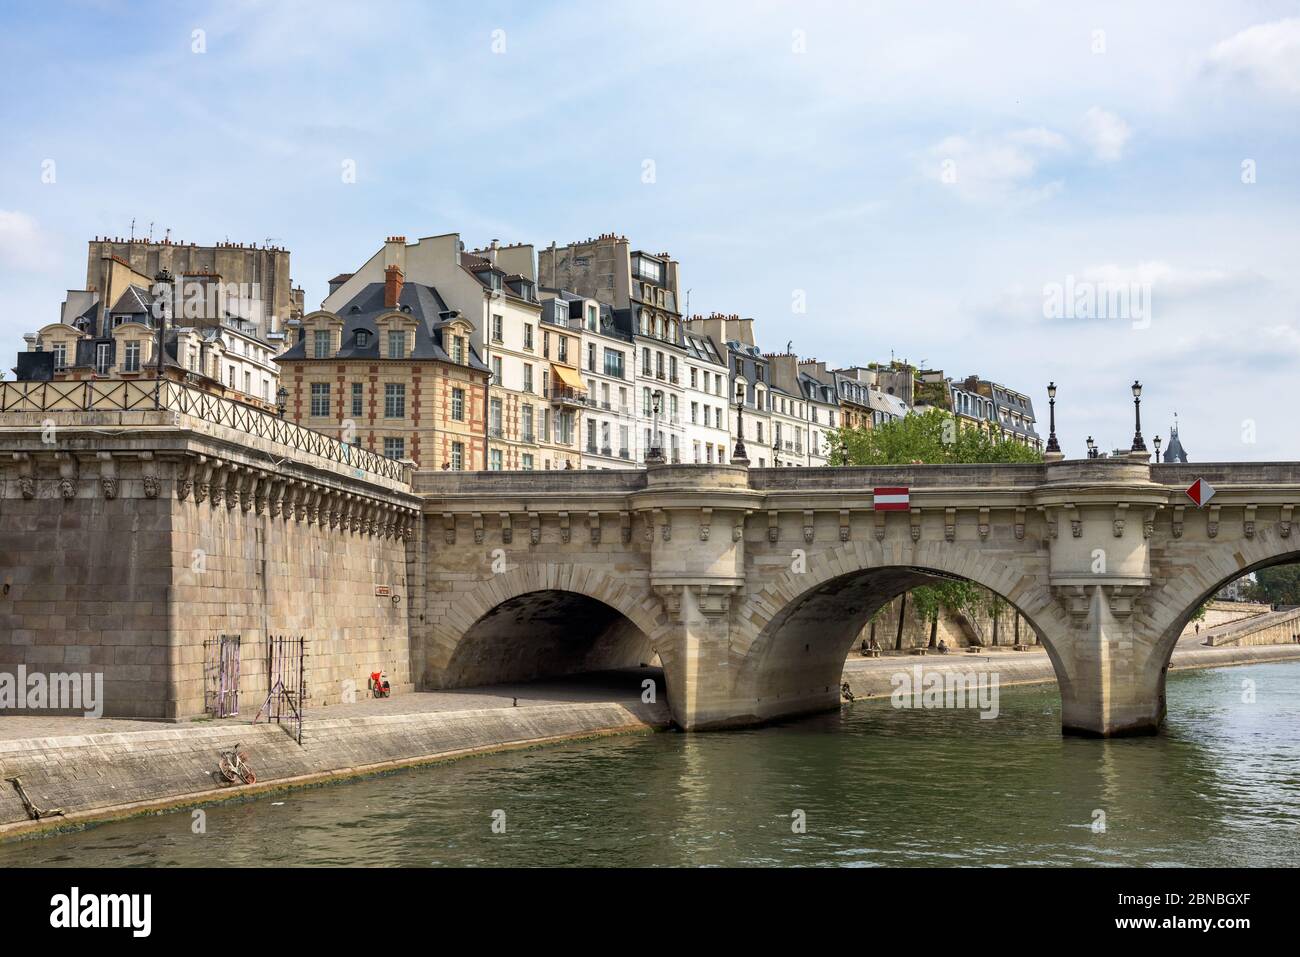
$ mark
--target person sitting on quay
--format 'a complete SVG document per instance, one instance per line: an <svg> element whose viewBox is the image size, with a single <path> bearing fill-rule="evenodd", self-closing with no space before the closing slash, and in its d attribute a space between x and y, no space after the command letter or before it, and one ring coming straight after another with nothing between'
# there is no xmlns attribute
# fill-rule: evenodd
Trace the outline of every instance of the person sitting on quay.
<svg viewBox="0 0 1300 957"><path fill-rule="evenodd" d="M949 649L944 639L940 639L937 646L937 652L942 655L943 654L947 654Z"/></svg>

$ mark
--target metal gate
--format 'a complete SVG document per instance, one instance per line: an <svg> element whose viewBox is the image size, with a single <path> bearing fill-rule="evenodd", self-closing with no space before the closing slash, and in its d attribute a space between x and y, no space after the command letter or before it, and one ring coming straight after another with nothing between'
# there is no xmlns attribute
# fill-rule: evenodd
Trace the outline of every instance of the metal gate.
<svg viewBox="0 0 1300 957"><path fill-rule="evenodd" d="M240 653L241 635L221 635L205 641L205 712L214 717L223 718L238 715L239 708Z"/></svg>
<svg viewBox="0 0 1300 957"><path fill-rule="evenodd" d="M264 716L269 722L290 724L290 734L302 745L305 702L307 695L305 637L273 636L268 639L267 656L268 694L254 719L254 724Z"/></svg>

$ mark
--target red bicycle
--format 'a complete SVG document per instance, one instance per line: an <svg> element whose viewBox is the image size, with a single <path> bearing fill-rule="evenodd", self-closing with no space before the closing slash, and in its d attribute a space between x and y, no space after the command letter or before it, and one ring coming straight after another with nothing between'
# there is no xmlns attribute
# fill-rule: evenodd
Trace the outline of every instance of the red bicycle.
<svg viewBox="0 0 1300 957"><path fill-rule="evenodd" d="M246 762L247 755L240 751L240 745L236 744L232 751L220 753L219 772L224 780L229 783L241 782L247 786L256 783L256 775Z"/></svg>

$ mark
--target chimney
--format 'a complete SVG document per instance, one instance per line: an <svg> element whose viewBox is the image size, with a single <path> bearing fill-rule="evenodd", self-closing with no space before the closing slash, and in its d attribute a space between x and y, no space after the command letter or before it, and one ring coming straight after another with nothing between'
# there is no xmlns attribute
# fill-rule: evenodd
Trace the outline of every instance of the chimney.
<svg viewBox="0 0 1300 957"><path fill-rule="evenodd" d="M397 265L391 265L385 268L385 278L384 301L385 308L392 309L398 306L404 281L402 270Z"/></svg>

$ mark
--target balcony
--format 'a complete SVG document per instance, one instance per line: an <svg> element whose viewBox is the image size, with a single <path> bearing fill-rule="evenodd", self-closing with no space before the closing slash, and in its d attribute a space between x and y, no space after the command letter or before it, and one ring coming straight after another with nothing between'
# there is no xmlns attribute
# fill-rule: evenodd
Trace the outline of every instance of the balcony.
<svg viewBox="0 0 1300 957"><path fill-rule="evenodd" d="M596 445L593 443L588 443L586 447L586 454L590 455L594 455L598 454Z"/></svg>
<svg viewBox="0 0 1300 957"><path fill-rule="evenodd" d="M523 433L521 441L525 443L535 444L535 434L531 431L527 431Z"/></svg>
<svg viewBox="0 0 1300 957"><path fill-rule="evenodd" d="M553 385L546 390L546 396L553 405L564 406L581 407L587 404L587 395L585 391L562 385Z"/></svg>
<svg viewBox="0 0 1300 957"><path fill-rule="evenodd" d="M612 457L613 452L611 446L603 446L600 451L600 454L607 457Z"/></svg>
<svg viewBox="0 0 1300 957"><path fill-rule="evenodd" d="M618 453L619 457L626 460L631 458L630 454L630 450L626 448L621 448Z"/></svg>
<svg viewBox="0 0 1300 957"><path fill-rule="evenodd" d="M502 427L498 426L489 427L489 436L492 438L499 439L504 438L504 431Z"/></svg>

